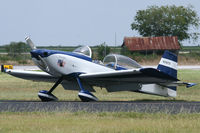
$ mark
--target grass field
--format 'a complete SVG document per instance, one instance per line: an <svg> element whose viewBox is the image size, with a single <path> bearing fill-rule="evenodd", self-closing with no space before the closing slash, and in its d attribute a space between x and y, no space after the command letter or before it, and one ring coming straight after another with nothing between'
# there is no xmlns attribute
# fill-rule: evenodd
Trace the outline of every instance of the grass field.
<svg viewBox="0 0 200 133"><path fill-rule="evenodd" d="M51 133L106 133L166 133L198 133L200 130L200 114L190 114L182 113L178 114L156 113L121 112L104 112L100 113L78 112L22 112L18 113L10 112L0 112L0 133L42 133L46 132ZM37 94L39 90L48 89L54 84L50 83L34 82L15 78L7 74L1 73L0 76L0 99L7 100L39 100ZM108 93L103 88L103 91L96 87L97 93L93 93L101 100L115 100L119 101L142 100L174 100L174 99L160 97L130 92ZM200 85L197 85L191 88L179 87L178 90L178 96L175 100L195 101L200 101ZM178 78L187 82L191 82L200 83L200 70L179 70ZM76 91L66 91L60 86L55 90L54 94L62 100L79 100Z"/></svg>
<svg viewBox="0 0 200 133"><path fill-rule="evenodd" d="M101 113L94 113L78 112L74 113L70 112L53 112L49 113L49 112L43 113L45 112L25 113L11 113L0 113L0 132L3 133L63 133L199 133L200 129L200 114L178 114L174 115L157 113L155 114L150 114L129 112L109 113L105 112Z"/></svg>

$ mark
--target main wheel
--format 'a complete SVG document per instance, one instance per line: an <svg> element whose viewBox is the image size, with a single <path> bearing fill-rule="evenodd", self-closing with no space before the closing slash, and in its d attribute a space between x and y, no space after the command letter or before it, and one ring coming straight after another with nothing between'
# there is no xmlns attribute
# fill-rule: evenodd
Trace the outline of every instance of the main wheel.
<svg viewBox="0 0 200 133"><path fill-rule="evenodd" d="M86 102L94 101L98 101L98 98L88 91L86 90L81 90L78 94L78 95L81 100L81 101Z"/></svg>
<svg viewBox="0 0 200 133"><path fill-rule="evenodd" d="M42 101L46 102L51 101L56 101L59 99L51 93L47 92L49 91L43 90L41 91L39 91L38 96L41 100Z"/></svg>

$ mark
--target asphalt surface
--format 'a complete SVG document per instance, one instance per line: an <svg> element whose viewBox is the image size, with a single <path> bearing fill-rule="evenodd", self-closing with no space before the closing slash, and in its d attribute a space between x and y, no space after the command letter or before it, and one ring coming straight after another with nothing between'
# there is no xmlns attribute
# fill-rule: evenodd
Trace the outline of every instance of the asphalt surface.
<svg viewBox="0 0 200 133"><path fill-rule="evenodd" d="M175 101L115 101L89 102L68 101L47 102L33 101L7 101L9 100L2 101L1 99L0 104L0 112L34 112L41 111L45 112L62 111L76 112L76 111L97 112L142 112L151 113L160 112L176 114L177 113L200 113L200 102Z"/></svg>

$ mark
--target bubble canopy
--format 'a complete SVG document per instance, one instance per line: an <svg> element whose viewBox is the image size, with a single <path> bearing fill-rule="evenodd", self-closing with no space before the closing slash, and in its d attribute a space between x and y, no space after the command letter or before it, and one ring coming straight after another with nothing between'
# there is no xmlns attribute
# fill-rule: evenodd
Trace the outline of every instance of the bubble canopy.
<svg viewBox="0 0 200 133"><path fill-rule="evenodd" d="M141 65L137 63L137 62L130 58L126 56L115 54L110 54L106 56L103 61L103 64L107 66L111 66L112 63L112 68L113 66L115 70L117 67L117 66L121 66L126 68L129 69L137 68L141 68Z"/></svg>
<svg viewBox="0 0 200 133"><path fill-rule="evenodd" d="M76 48L73 52L77 53L82 54L91 58L92 56L92 52L90 47L88 46L84 46Z"/></svg>

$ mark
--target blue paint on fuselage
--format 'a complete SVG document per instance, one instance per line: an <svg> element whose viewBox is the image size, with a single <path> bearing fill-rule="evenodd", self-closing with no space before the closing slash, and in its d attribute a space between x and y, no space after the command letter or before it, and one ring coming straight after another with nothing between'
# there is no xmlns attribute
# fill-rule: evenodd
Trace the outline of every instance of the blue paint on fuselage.
<svg viewBox="0 0 200 133"><path fill-rule="evenodd" d="M117 65L115 70L127 70L127 68Z"/></svg>
<svg viewBox="0 0 200 133"><path fill-rule="evenodd" d="M128 69L124 67L117 64L115 68L115 66L114 63L110 63L106 65L107 67L117 70L126 70Z"/></svg>
<svg viewBox="0 0 200 133"><path fill-rule="evenodd" d="M37 50L33 50L29 53L31 53L31 57L33 58L37 58L35 59L40 60L39 56L43 58L46 57L47 57L54 54L60 54L72 56L78 58L92 62L92 59L91 58L84 55L78 54L79 53L68 52L53 50L39 49L35 49Z"/></svg>

